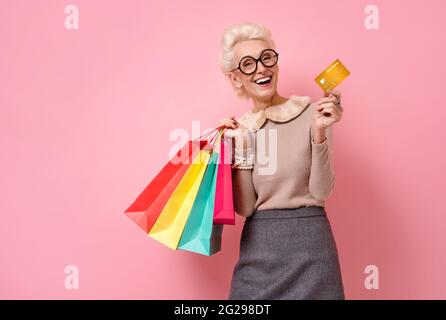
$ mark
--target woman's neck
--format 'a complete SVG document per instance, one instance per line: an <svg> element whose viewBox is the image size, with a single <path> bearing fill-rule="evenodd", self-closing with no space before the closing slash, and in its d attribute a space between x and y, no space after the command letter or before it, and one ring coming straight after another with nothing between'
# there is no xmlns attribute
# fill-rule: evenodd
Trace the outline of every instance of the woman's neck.
<svg viewBox="0 0 446 320"><path fill-rule="evenodd" d="M263 101L253 99L254 106L253 108L253 112L257 112L263 110L264 110L269 107L284 103L288 100L288 99L279 95L276 91L271 98L266 100L261 100Z"/></svg>

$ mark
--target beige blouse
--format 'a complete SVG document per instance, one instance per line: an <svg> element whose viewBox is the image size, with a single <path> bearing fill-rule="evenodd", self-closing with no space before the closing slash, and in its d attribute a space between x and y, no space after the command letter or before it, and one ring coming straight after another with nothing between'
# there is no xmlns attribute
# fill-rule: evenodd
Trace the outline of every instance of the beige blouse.
<svg viewBox="0 0 446 320"><path fill-rule="evenodd" d="M255 156L254 169L250 170L233 169L233 186L234 204L236 212L245 217L252 215L255 210L290 208L295 208L303 206L325 206L325 201L333 191L335 179L332 157L332 127L328 128L326 132L327 139L318 145L312 140L311 126L313 117L316 110L309 97L292 95L286 102L265 109L257 112L248 111L236 120L251 131L252 151ZM236 147L235 155L241 152Z"/></svg>

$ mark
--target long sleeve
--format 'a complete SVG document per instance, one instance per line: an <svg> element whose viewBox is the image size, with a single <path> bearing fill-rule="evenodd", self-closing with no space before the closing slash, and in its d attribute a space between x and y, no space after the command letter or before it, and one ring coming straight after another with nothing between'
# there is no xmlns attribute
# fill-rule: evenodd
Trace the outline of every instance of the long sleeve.
<svg viewBox="0 0 446 320"><path fill-rule="evenodd" d="M245 170L233 168L232 171L233 198L235 211L240 215L245 217L249 217L254 213L257 196L254 188L252 176L252 170ZM240 156L246 156L254 154L254 149L250 147L244 152L240 145L235 144L234 154Z"/></svg>
<svg viewBox="0 0 446 320"><path fill-rule="evenodd" d="M256 196L252 181L252 170L248 170L232 169L232 175L234 207L236 212L241 216L248 217L252 215L254 211L255 207L256 200Z"/></svg>
<svg viewBox="0 0 446 320"><path fill-rule="evenodd" d="M312 134L310 134L312 153L311 158L312 158L310 178L309 179L309 191L316 199L323 200L327 199L331 194L334 188L335 180L335 176L333 166L333 140L332 127L328 127L326 130L326 137L325 141L319 144L314 143Z"/></svg>

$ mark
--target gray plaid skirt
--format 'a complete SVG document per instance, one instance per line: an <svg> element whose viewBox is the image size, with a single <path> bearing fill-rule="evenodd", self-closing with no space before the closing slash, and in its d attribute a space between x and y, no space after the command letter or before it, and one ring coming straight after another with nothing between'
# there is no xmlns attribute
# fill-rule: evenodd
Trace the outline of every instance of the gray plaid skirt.
<svg viewBox="0 0 446 320"><path fill-rule="evenodd" d="M288 300L301 299L341 300L345 299L337 248L330 224L324 207L313 206L290 209L281 209L259 210L245 220L240 241L240 257L234 268L229 296L229 300L275 300L284 299Z"/></svg>

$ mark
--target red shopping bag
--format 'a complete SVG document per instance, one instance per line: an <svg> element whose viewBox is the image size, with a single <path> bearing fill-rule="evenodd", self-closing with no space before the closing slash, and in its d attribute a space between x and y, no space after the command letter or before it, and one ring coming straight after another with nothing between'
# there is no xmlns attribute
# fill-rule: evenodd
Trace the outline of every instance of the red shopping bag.
<svg viewBox="0 0 446 320"><path fill-rule="evenodd" d="M207 136L217 133L221 126L193 140L188 141L166 165L162 169L136 199L124 213L137 224L147 233L150 231L167 202L178 184L193 161L198 152L208 145L208 140L200 140Z"/></svg>

